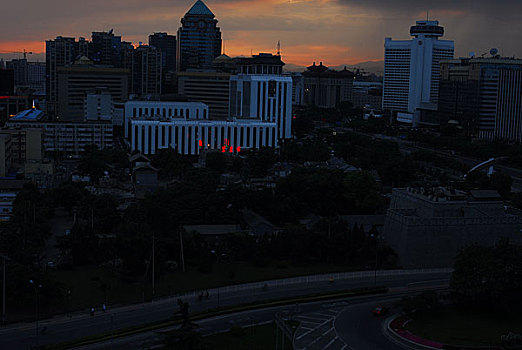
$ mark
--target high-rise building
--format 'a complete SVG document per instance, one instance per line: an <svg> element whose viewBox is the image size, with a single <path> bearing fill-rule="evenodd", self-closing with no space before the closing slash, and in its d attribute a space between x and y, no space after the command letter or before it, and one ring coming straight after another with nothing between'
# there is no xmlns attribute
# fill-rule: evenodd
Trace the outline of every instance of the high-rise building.
<svg viewBox="0 0 522 350"><path fill-rule="evenodd" d="M132 86L131 90L133 94L142 95L161 95L162 68L161 61L162 55L160 50L153 46L141 45L133 51L132 68L132 83L131 81Z"/></svg>
<svg viewBox="0 0 522 350"><path fill-rule="evenodd" d="M218 22L215 18L215 16L205 4L200 0L197 1L181 20L182 25L179 29L177 35L177 71L185 71L191 69L211 69L213 60L221 54L221 48L222 44L220 28L216 26Z"/></svg>
<svg viewBox="0 0 522 350"><path fill-rule="evenodd" d="M463 58L441 62L441 80L440 84L441 94L439 101L439 108L440 124L452 119L458 121L464 128L484 139L500 139L522 142L522 59L505 58L495 55L489 58Z"/></svg>
<svg viewBox="0 0 522 350"><path fill-rule="evenodd" d="M46 104L47 114L51 117L55 117L58 101L57 68L72 64L79 54L79 49L81 45L72 37L66 37L58 36L55 40L46 40Z"/></svg>
<svg viewBox="0 0 522 350"><path fill-rule="evenodd" d="M307 71L303 72L304 80L304 104L310 106L315 106L325 108L336 108L340 102L351 101L354 78L354 73L345 68L340 71L332 70L322 64L316 65L314 61L312 66L307 67Z"/></svg>
<svg viewBox="0 0 522 350"><path fill-rule="evenodd" d="M383 95L383 109L398 112L398 119L402 121L412 123L414 119L413 114L420 108L428 108L435 109L437 104L440 73L440 61L453 58L454 54L454 45L453 41L438 39L444 35L444 28L440 26L438 21L424 20L418 22L410 28L410 33L414 38L410 40L393 40L389 38L385 38L385 61Z"/></svg>
<svg viewBox="0 0 522 350"><path fill-rule="evenodd" d="M74 64L58 68L58 101L57 116L60 120L79 121L83 121L85 111L85 101L87 94L97 89L104 88L109 92L113 100L121 102L128 100L128 79L129 73L127 69L95 65L87 57L83 57Z"/></svg>
<svg viewBox="0 0 522 350"><path fill-rule="evenodd" d="M153 46L160 50L162 57L161 63L163 72L171 72L176 70L176 36L172 35L162 32L158 32L151 35L149 35L149 46Z"/></svg>
<svg viewBox="0 0 522 350"><path fill-rule="evenodd" d="M92 40L90 46L88 57L97 65L110 65L116 67L121 67L121 48L122 44L121 40L121 36L115 36L112 29L107 32L92 32Z"/></svg>
<svg viewBox="0 0 522 350"><path fill-rule="evenodd" d="M161 53L161 65L162 69L161 86L161 90L162 94L171 93L177 93L176 74L176 51L177 47L176 40L176 36L168 34L164 32L158 32L151 35L149 35L149 46L157 48Z"/></svg>
<svg viewBox="0 0 522 350"><path fill-rule="evenodd" d="M14 83L16 88L30 88L36 91L45 91L45 76L46 64L43 62L28 62L27 59L13 59L7 63L7 68L14 69Z"/></svg>
<svg viewBox="0 0 522 350"><path fill-rule="evenodd" d="M122 41L121 45L121 49L120 56L121 68L124 68L129 69L130 72L132 69L132 61L133 57L134 47L131 42L128 42Z"/></svg>

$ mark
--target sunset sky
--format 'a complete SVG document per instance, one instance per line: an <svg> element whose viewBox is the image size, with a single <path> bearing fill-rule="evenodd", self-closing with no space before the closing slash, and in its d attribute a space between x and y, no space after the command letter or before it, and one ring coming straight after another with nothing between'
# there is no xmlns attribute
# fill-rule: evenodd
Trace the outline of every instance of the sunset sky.
<svg viewBox="0 0 522 350"><path fill-rule="evenodd" d="M498 47L502 55L522 57L522 0L442 0L432 1L404 0L209 0L204 1L214 13L219 21L225 43L225 50L228 55L248 55L252 52L276 52L277 40L281 41L284 62L307 66L314 61L322 61L327 65L353 64L364 61L383 60L383 38L405 39L409 38L409 27L418 19L425 19L428 7L430 18L439 20L446 31L445 39L455 40L457 56L466 56L471 50L479 55L494 47ZM28 50L36 52L44 52L44 41L58 35L90 38L90 32L113 29L116 35L122 35L122 40L147 43L149 34L155 31L166 31L175 35L180 23L180 19L196 0L8 0L2 3L0 26L0 52ZM32 59L43 57L35 54Z"/></svg>

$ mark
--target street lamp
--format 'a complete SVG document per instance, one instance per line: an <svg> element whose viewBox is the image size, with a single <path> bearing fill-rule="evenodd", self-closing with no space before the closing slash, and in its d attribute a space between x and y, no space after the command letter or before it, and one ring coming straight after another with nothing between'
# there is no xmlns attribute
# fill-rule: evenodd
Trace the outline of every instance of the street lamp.
<svg viewBox="0 0 522 350"><path fill-rule="evenodd" d="M38 292L40 287L41 289L42 285L40 284L37 285L32 279L28 281L33 285L35 291L36 301L36 338L37 348L39 348L39 331L38 327L39 319L39 292Z"/></svg>
<svg viewBox="0 0 522 350"><path fill-rule="evenodd" d="M375 239L375 258L374 277L374 287L378 286L377 285L377 279L378 261L378 256L379 242L379 238L377 233L371 233L370 236L371 237Z"/></svg>
<svg viewBox="0 0 522 350"><path fill-rule="evenodd" d="M2 293L3 291L2 298L2 324L5 325L6 319L6 262L9 258L5 255L2 255L3 260L4 258L3 265L3 274Z"/></svg>

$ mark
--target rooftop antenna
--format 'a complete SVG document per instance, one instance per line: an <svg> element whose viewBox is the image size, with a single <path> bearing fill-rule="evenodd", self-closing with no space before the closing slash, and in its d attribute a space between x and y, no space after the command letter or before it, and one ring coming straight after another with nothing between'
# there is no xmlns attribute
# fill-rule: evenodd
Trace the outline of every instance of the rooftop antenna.
<svg viewBox="0 0 522 350"><path fill-rule="evenodd" d="M223 44L223 54L226 54L226 46L224 38L222 42Z"/></svg>
<svg viewBox="0 0 522 350"><path fill-rule="evenodd" d="M426 20L429 21L429 8L427 8L426 13Z"/></svg>
<svg viewBox="0 0 522 350"><path fill-rule="evenodd" d="M278 40L277 47L277 56L279 56L280 58L281 54L281 45L280 40Z"/></svg>

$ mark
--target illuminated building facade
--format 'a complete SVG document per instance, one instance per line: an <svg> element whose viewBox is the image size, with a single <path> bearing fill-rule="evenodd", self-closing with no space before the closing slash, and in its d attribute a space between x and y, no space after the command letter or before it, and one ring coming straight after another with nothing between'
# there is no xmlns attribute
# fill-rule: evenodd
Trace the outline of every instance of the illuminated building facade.
<svg viewBox="0 0 522 350"><path fill-rule="evenodd" d="M218 150L229 153L238 153L244 148L248 149L264 147L276 147L278 143L277 130L277 123L255 119L229 121L208 119L208 106L199 102L130 101L125 104L125 136L130 142L132 151L137 150L144 154L155 154L161 149L172 148L184 155L196 155L205 150Z"/></svg>

